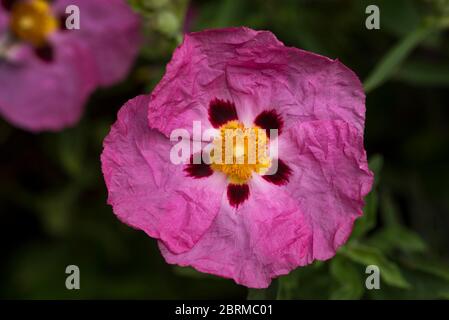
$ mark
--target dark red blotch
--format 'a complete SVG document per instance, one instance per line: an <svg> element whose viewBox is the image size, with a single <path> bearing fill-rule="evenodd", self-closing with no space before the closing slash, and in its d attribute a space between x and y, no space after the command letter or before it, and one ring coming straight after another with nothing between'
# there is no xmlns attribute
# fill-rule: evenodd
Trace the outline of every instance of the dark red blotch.
<svg viewBox="0 0 449 320"><path fill-rule="evenodd" d="M49 63L53 61L54 57L54 52L53 48L50 44L46 44L46 45L36 48L35 49L34 51L38 58L47 63Z"/></svg>
<svg viewBox="0 0 449 320"><path fill-rule="evenodd" d="M246 184L229 184L227 188L227 195L229 202L231 206L236 208L244 202L244 201L248 199L249 195L249 186Z"/></svg>
<svg viewBox="0 0 449 320"><path fill-rule="evenodd" d="M254 124L261 128L266 130L267 136L270 137L270 129L277 129L278 131L278 136L279 134L280 136L283 125L283 121L281 117L276 111L277 110L271 109L273 110L266 110L262 112L258 115L254 121Z"/></svg>
<svg viewBox="0 0 449 320"><path fill-rule="evenodd" d="M186 172L188 176L197 179L207 177L212 175L213 171L209 165L202 162L198 164L193 163L193 160L194 156L192 155L190 159L190 163L186 165L185 169L184 167L184 172Z"/></svg>
<svg viewBox="0 0 449 320"><path fill-rule="evenodd" d="M234 103L230 102L230 101L218 99L216 98L211 101L209 105L208 116L209 116L209 120L213 127L218 128L229 121L234 120L238 120L237 112Z"/></svg>
<svg viewBox="0 0 449 320"><path fill-rule="evenodd" d="M266 175L262 176L262 178L269 182L279 186L287 184L292 173L292 171L288 165L283 161L280 159L278 159L278 168L276 172L272 175Z"/></svg>
<svg viewBox="0 0 449 320"><path fill-rule="evenodd" d="M12 7L17 0L0 0L0 3L2 7L6 10L8 10L8 11L12 9Z"/></svg>

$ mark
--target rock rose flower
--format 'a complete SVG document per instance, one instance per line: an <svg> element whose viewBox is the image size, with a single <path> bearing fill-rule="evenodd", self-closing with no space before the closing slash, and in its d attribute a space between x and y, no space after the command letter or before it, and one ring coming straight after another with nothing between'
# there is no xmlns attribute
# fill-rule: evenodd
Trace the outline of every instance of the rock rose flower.
<svg viewBox="0 0 449 320"><path fill-rule="evenodd" d="M163 78L150 96L140 96L130 101L120 110L117 121L104 141L102 168L109 194L108 201L121 221L143 231L159 241L160 250L168 263L194 267L200 271L234 279L237 283L254 288L266 288L273 278L316 260L325 260L334 256L337 250L349 237L355 219L361 215L365 196L370 190L374 178L368 167L363 142L365 99L361 83L353 72L338 61L284 45L270 32L238 27L187 34L182 45L176 50ZM203 129L215 129L217 141L224 131L251 128L258 130L278 129L278 136L262 135L264 147L276 142L279 147L275 159L257 159L256 163L219 163L212 160L174 165L170 160L170 151L177 142L170 138L172 131L181 128L193 134L192 121L200 121ZM247 147L239 148L234 146L234 159L240 154L246 159ZM278 169L272 174L265 174L275 162Z"/></svg>
<svg viewBox="0 0 449 320"><path fill-rule="evenodd" d="M108 86L122 80L126 75L137 54L139 47L140 29L138 16L134 14L124 0L56 0L52 1L40 0L0 0L0 115L16 126L32 131L57 130L72 125L78 121L88 96L99 86ZM79 8L80 18L80 28L68 30L66 26L66 8L74 4Z"/></svg>

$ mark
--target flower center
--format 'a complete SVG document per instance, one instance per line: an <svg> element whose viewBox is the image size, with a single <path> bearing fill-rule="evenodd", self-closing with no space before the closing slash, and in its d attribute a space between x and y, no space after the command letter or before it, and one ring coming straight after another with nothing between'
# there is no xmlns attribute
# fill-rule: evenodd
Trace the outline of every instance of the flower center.
<svg viewBox="0 0 449 320"><path fill-rule="evenodd" d="M231 183L238 184L244 184L250 179L253 172L260 174L266 173L271 165L271 160L268 155L268 144L269 140L264 129L257 127L245 128L243 124L235 119L226 123L220 127L220 135L215 138L213 144L213 149L211 153L211 169L222 172L227 175Z"/></svg>
<svg viewBox="0 0 449 320"><path fill-rule="evenodd" d="M58 28L58 21L54 16L48 3L44 0L31 0L29 1L21 1L14 4L12 10L10 24L11 29L15 36L22 40L30 43L37 47L44 45L48 36Z"/></svg>

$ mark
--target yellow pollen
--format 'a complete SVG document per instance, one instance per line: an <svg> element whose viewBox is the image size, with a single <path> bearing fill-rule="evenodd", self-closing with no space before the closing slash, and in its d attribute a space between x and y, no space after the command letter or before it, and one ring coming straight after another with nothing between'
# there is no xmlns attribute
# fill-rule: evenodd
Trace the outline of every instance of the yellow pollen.
<svg viewBox="0 0 449 320"><path fill-rule="evenodd" d="M241 122L233 120L228 122L220 127L220 135L215 138L213 143L214 145L211 154L211 168L215 171L223 172L228 178L231 183L240 184L246 183L251 179L252 173L263 174L267 172L271 165L271 161L268 155L268 138L265 131L256 126L249 128L245 128Z"/></svg>
<svg viewBox="0 0 449 320"><path fill-rule="evenodd" d="M54 16L48 3L44 0L32 0L28 1L20 1L13 5L11 15L10 26L12 31L16 37L24 41L28 42L37 47L41 46L45 44L48 36L58 28L58 21Z"/></svg>

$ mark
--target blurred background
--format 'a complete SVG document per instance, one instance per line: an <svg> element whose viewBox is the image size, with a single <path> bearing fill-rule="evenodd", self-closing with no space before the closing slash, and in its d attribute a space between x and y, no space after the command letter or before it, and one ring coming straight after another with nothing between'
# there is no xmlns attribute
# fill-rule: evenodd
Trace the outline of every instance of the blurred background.
<svg viewBox="0 0 449 320"><path fill-rule="evenodd" d="M91 97L81 122L74 127L58 133L30 134L0 120L0 298L16 299L57 298L193 299L197 298L362 299L449 299L449 40L449 0L388 0L380 1L320 0L220 0L216 1L158 0L129 0L130 4L142 17L145 40L141 53L127 79L115 87L99 90ZM242 25L271 31L286 44L338 59L357 73L365 85L367 93L367 109L365 141L371 168L376 174L376 186L367 197L364 217L358 220L351 239L332 260L313 264L280 278L268 290L248 290L232 281L198 273L191 269L167 265L157 250L156 241L118 221L106 203L106 190L100 168L102 142L123 103L141 93L149 93L161 78L172 52L182 39L183 32ZM381 290L365 290L365 267L372 263L381 268ZM79 266L81 273L81 290L67 290L65 268L72 264ZM380 30L367 30L365 7L374 3L380 8Z"/></svg>

